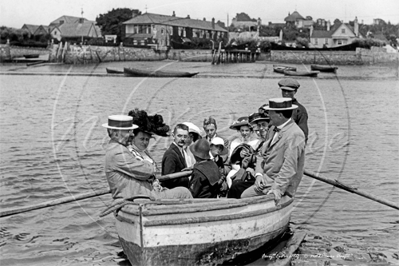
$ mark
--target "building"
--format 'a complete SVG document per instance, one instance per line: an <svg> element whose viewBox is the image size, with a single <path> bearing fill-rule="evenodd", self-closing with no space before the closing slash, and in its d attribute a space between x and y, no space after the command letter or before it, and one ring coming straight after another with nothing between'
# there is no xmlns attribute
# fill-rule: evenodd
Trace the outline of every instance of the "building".
<svg viewBox="0 0 399 266"><path fill-rule="evenodd" d="M247 14L243 13L238 13L235 15L237 16L232 19L231 26L235 28L240 29L244 31L257 31L259 26L261 25L261 20L259 17L258 20L254 19L251 19Z"/></svg>
<svg viewBox="0 0 399 266"><path fill-rule="evenodd" d="M216 23L214 19L211 21L191 19L189 16L185 17L176 17L174 11L172 16L149 13L135 16L131 19L123 23L125 26L125 35L124 42L132 42L133 45L148 47L157 46L158 48L163 47L167 47L171 45L171 41L189 42L194 38L212 40L216 41L220 38L227 38L228 31Z"/></svg>
<svg viewBox="0 0 399 266"><path fill-rule="evenodd" d="M331 28L330 21L327 21L327 30L315 30L311 26L310 35L310 43L311 47L322 48L326 46L329 47L333 47L350 44L354 39L359 38L364 38L359 31L359 26L357 18L355 18L353 27L348 23L342 23L342 22L334 24Z"/></svg>
<svg viewBox="0 0 399 266"><path fill-rule="evenodd" d="M97 38L102 37L100 28L97 26L95 21L91 21L84 18L81 18L69 16L63 16L50 23L50 33L53 38L61 42L61 39L73 41L77 42L86 40L92 38Z"/></svg>
<svg viewBox="0 0 399 266"><path fill-rule="evenodd" d="M285 21L287 26L294 26L299 29L300 28L310 28L314 23L312 17L308 16L305 18L296 11L295 10L292 14L288 13L288 16L283 20Z"/></svg>

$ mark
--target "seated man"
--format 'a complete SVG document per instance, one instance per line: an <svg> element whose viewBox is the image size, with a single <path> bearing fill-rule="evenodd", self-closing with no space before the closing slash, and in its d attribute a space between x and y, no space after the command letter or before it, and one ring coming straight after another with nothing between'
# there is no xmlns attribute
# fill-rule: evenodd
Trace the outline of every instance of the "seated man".
<svg viewBox="0 0 399 266"><path fill-rule="evenodd" d="M196 160L196 164L194 164L192 176L189 182L189 188L194 198L216 198L220 191L220 175L218 167L214 161L210 159L210 147L209 142L205 139L200 139L189 147Z"/></svg>
<svg viewBox="0 0 399 266"><path fill-rule="evenodd" d="M119 115L108 116L108 123L102 125L107 129L110 140L106 149L105 168L106 177L111 190L113 199L127 199L139 195L146 195L156 199L167 198L192 198L190 191L186 188L182 187L178 187L174 189L157 192L154 189L152 183L155 178L155 170L154 165L150 162L137 157L133 153L128 150L127 146L129 138L133 136L133 129L138 128L133 123L133 119L131 116Z"/></svg>
<svg viewBox="0 0 399 266"><path fill-rule="evenodd" d="M275 127L274 131L274 135L270 137L262 147L260 153L262 159L257 161L256 172L256 179L255 184L247 189L241 194L241 198L269 194L274 194L277 205L283 195L294 197L297 188L302 178L305 158L305 136L303 132L291 118L292 111L298 107L292 104L292 98L275 98L269 100L269 106L263 108L269 111L270 123Z"/></svg>
<svg viewBox="0 0 399 266"><path fill-rule="evenodd" d="M187 165L185 157L187 156L184 149L186 142L186 140L189 136L189 127L184 124L177 124L174 129L172 134L173 142L168 149L164 154L162 160L162 175L170 174L182 171L183 169L187 168ZM162 182L162 186L170 189L178 186L189 187L188 183L189 179L188 177L181 177L183 178L167 180Z"/></svg>

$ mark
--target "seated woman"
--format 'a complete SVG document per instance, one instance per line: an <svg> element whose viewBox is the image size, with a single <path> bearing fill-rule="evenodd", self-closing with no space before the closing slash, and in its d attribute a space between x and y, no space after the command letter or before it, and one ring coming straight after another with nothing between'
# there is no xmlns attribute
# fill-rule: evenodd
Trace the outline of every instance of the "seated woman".
<svg viewBox="0 0 399 266"><path fill-rule="evenodd" d="M226 165L224 160L225 160L224 156L227 155L228 151L227 147L225 147L225 144L223 139L219 137L214 137L216 138L213 138L210 144L210 155L211 159L215 162L218 167L220 175L220 179L219 183L221 183L220 192L219 196L223 197L226 196L227 190L228 190L228 186L225 179L227 174L231 169Z"/></svg>
<svg viewBox="0 0 399 266"><path fill-rule="evenodd" d="M200 139L192 145L189 148L194 156L196 162L193 167L193 171L192 176L189 182L189 188L194 198L216 198L220 191L220 175L218 167L214 161L210 159L210 147L209 142L205 139Z"/></svg>
<svg viewBox="0 0 399 266"><path fill-rule="evenodd" d="M228 193L227 197L232 198L240 198L242 192L246 189L254 184L255 180L254 173L256 162L255 151L250 145L243 143L236 147L232 154L231 159L232 164L236 166L230 171L226 177L226 181L230 189Z"/></svg>
<svg viewBox="0 0 399 266"><path fill-rule="evenodd" d="M253 129L249 121L248 117L241 117L231 125L230 128L231 129L237 130L240 134L240 136L236 137L234 137L230 143L230 149L229 147L230 153L230 157L235 148L239 145L244 143L249 145L254 149L256 149L260 141L260 140L253 136Z"/></svg>
<svg viewBox="0 0 399 266"><path fill-rule="evenodd" d="M150 195L156 198L190 198L191 196L188 190L183 187L178 187L170 190L162 188L158 179L155 178L155 172L157 172L157 166L154 160L148 151L149 142L153 135L164 136L162 137L168 136L169 126L165 125L161 115L148 116L146 112L141 110L136 109L129 112L129 116L133 116L133 123L139 127L133 130L134 136L128 142L128 150L132 153L136 160L136 166L134 170L136 173L137 178L134 180L130 180L130 182L135 181L136 186L129 186L135 191L131 191L132 196L140 194Z"/></svg>

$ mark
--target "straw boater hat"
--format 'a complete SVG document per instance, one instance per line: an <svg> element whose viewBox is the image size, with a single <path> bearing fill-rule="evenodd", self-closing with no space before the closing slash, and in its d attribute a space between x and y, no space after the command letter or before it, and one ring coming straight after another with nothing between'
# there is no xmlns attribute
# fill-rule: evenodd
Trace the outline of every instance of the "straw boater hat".
<svg viewBox="0 0 399 266"><path fill-rule="evenodd" d="M228 149L226 147L224 143L224 140L222 138L218 137L214 137L211 141L210 145L219 145L223 147L222 151L221 151L220 155L226 155L228 153Z"/></svg>
<svg viewBox="0 0 399 266"><path fill-rule="evenodd" d="M228 128L233 129L239 130L241 126L247 126L251 128L252 128L251 123L250 125L249 121L248 117L241 117L236 121Z"/></svg>
<svg viewBox="0 0 399 266"><path fill-rule="evenodd" d="M255 123L262 121L270 121L270 118L268 114L266 113L252 113L249 117L249 122L250 124Z"/></svg>
<svg viewBox="0 0 399 266"><path fill-rule="evenodd" d="M290 78L286 78L279 81L278 84L280 88L280 89L285 90L293 91L297 90L300 86L300 84L294 79Z"/></svg>
<svg viewBox="0 0 399 266"><path fill-rule="evenodd" d="M210 152L210 147L209 142L205 139L200 139L193 144L194 145L189 146L189 148L193 155L204 160L210 159L209 150Z"/></svg>
<svg viewBox="0 0 399 266"><path fill-rule="evenodd" d="M292 99L290 98L271 98L273 99L269 99L269 106L264 107L265 110L281 111L286 110L293 110L297 108L299 106L292 104Z"/></svg>
<svg viewBox="0 0 399 266"><path fill-rule="evenodd" d="M108 123L103 124L102 126L109 129L124 130L132 130L138 128L138 126L134 124L133 123L133 119L131 116L121 115L112 115L108 117Z"/></svg>

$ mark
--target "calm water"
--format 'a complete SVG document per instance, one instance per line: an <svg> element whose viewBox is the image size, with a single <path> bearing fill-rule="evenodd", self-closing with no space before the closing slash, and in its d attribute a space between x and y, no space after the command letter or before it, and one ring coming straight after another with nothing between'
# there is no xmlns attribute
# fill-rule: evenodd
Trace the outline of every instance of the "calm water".
<svg viewBox="0 0 399 266"><path fill-rule="evenodd" d="M14 208L108 187L103 170L105 144L108 138L101 124L107 122L107 115L125 113L136 107L147 110L151 114L162 114L166 122L172 126L179 122L190 121L200 126L204 118L213 115L218 121L219 132L226 137L235 133L227 128L235 118L254 112L271 97L281 97L277 88L278 76L258 64L241 64L216 67L205 63L193 63L186 65L181 63L171 67L201 71L205 75L190 79L153 79L83 76L0 76L1 122L0 133L1 168L0 209ZM307 150L306 170L319 171L323 177L335 179L362 190L398 203L399 199L399 126L397 122L399 115L399 86L396 76L385 76L383 67L344 67L344 71L336 77L321 76L317 79L298 79L301 85L297 98L308 109L310 134ZM117 255L120 249L112 215L99 220L98 215L112 199L108 194L100 197L39 210L0 219L0 265L117 265L123 263ZM390 208L304 176L298 191L297 203L292 218L292 226L332 240L333 244L364 252L368 250L383 252L391 262L399 262L391 257L399 251L399 212ZM104 72L104 67L83 66L71 68L64 66L59 68L35 68L34 71L68 71L74 73ZM151 151L158 163L172 139L158 138L151 143ZM264 78L252 78L254 74ZM217 77L217 71L224 77Z"/></svg>

